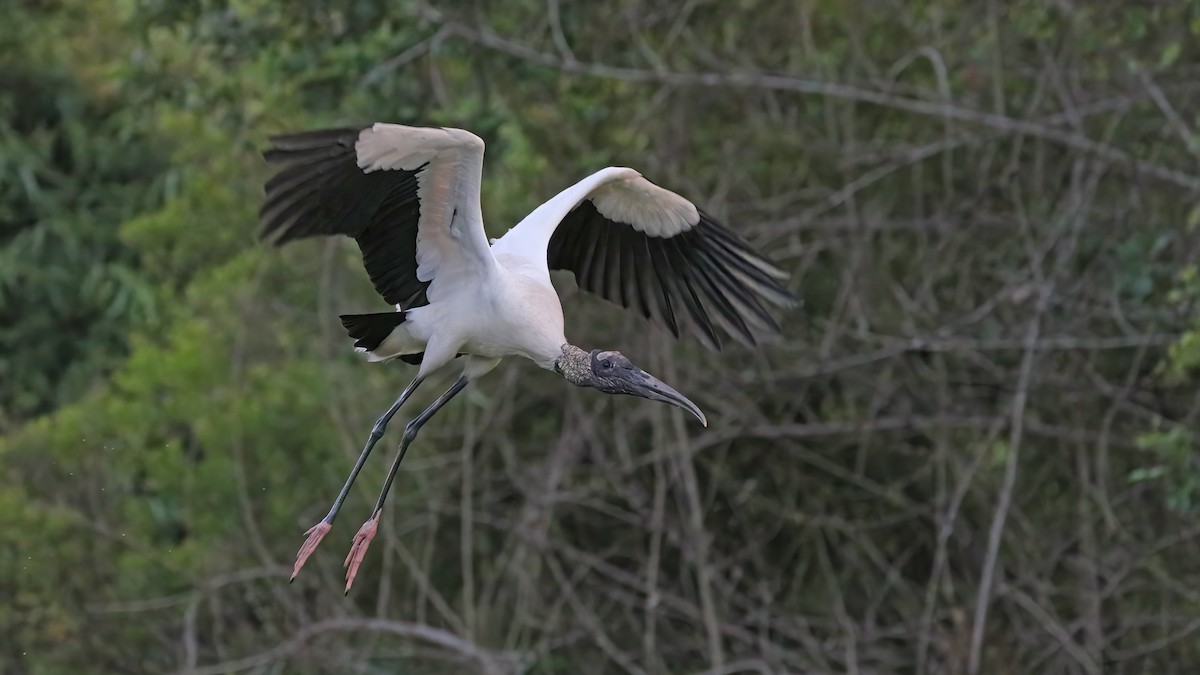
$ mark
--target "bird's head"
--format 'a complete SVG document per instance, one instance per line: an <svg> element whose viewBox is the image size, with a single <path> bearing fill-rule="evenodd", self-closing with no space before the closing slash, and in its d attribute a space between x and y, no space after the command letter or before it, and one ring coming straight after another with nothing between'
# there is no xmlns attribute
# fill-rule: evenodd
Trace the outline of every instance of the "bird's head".
<svg viewBox="0 0 1200 675"><path fill-rule="evenodd" d="M630 360L619 352L595 349L589 352L569 344L563 347L562 353L555 363L555 370L573 384L597 389L606 393L632 395L663 402L679 407L691 413L706 427L707 423L705 415L696 405L677 391L633 364Z"/></svg>

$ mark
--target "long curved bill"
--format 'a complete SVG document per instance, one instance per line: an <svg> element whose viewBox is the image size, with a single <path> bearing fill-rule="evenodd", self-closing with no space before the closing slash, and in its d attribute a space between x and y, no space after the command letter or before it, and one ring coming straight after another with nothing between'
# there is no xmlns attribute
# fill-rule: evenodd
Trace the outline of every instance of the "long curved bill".
<svg viewBox="0 0 1200 675"><path fill-rule="evenodd" d="M633 394L652 400L664 402L681 408L691 413L707 428L707 421L705 416L698 406L673 388L642 370L639 380L630 383L633 387Z"/></svg>

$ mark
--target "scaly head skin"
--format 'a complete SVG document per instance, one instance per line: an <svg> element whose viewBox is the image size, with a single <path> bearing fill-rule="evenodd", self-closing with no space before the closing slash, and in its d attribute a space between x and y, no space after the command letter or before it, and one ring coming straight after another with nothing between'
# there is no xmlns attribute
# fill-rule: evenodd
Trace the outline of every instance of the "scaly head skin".
<svg viewBox="0 0 1200 675"><path fill-rule="evenodd" d="M589 352L570 344L562 346L562 353L555 363L555 370L570 382L578 386L594 388L606 393L633 395L674 405L690 412L706 427L707 422L703 412L693 403L674 389L632 364L628 358L616 351L593 350Z"/></svg>

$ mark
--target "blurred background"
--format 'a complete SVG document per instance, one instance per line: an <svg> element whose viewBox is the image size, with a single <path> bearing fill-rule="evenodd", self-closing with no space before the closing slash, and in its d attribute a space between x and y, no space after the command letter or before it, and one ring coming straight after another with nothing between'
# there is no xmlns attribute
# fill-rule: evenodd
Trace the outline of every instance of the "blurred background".
<svg viewBox="0 0 1200 675"><path fill-rule="evenodd" d="M0 15L0 673L1172 673L1200 668L1200 393L1200 275L1200 1L808 0L426 2L227 0L4 0ZM482 200L493 237L559 190L604 165L628 165L693 199L781 262L805 308L785 316L785 340L755 352L735 345L716 355L557 280L575 343L617 346L700 404L712 422L705 430L666 406L576 389L525 362L507 363L434 418L409 454L356 587L343 598L340 562L376 494L402 422L371 461L330 537L293 585L286 582L303 530L323 516L373 422L414 373L406 364L367 365L351 351L336 314L382 311L350 239L311 240L270 251L256 241L267 135L372 120L469 128L488 141ZM411 402L408 418L450 381Z"/></svg>

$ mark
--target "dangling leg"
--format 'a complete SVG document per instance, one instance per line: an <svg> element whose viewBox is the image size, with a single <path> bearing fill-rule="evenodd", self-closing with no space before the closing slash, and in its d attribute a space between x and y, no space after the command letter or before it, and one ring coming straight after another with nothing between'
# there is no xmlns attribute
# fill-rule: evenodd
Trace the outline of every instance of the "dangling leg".
<svg viewBox="0 0 1200 675"><path fill-rule="evenodd" d="M307 538L297 554L291 579L294 580L300 570L324 537L330 530L335 517L342 506L352 486L374 446L383 435L390 420L423 381L424 376L419 375L404 390L388 410L375 422L368 439L348 477L330 510L323 520L308 530L305 534Z"/></svg>
<svg viewBox="0 0 1200 675"><path fill-rule="evenodd" d="M422 426L443 406L466 386L469 380L467 375L463 375L444 393L416 418L407 425L399 447L398 454L391 467L377 501L373 514L363 525L355 536L351 549L344 564L347 569L345 593L348 593L370 543L376 533L383 505L401 463L409 446Z"/></svg>

